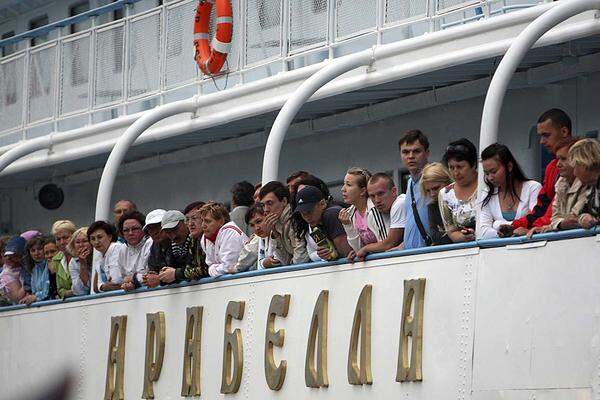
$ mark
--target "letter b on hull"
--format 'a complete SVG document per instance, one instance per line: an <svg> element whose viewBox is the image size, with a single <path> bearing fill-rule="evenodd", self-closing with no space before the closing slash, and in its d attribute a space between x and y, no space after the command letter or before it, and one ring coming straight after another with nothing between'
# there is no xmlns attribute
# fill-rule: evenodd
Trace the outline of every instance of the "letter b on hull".
<svg viewBox="0 0 600 400"><path fill-rule="evenodd" d="M106 379L104 400L120 400L124 399L124 373L125 347L127 316L117 316L111 318L111 327L109 343Z"/></svg>

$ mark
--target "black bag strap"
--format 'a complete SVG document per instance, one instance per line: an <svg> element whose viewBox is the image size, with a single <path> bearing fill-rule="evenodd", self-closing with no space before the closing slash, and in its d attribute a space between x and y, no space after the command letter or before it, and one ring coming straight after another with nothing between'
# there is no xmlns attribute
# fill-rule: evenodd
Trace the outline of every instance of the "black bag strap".
<svg viewBox="0 0 600 400"><path fill-rule="evenodd" d="M425 242L427 247L432 245L432 239L427 233L422 223L417 207L414 194L413 185L414 187L414 183L411 179L410 189L411 197L411 205L413 213L414 218L421 236Z"/></svg>

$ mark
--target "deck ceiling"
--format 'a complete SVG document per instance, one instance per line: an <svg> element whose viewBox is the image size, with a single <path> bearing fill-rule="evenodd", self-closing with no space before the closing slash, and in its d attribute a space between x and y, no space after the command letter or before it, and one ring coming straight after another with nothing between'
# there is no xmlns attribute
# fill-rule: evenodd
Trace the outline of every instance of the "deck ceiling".
<svg viewBox="0 0 600 400"><path fill-rule="evenodd" d="M501 58L496 57L452 67L347 93L308 103L302 108L295 122L309 120L367 106L448 86L492 76ZM151 142L136 146L130 150L126 158L126 163L204 144L233 138L263 131L271 126L277 114L272 112L214 127L170 138L157 142ZM562 62L568 64L580 57L592 54L600 53L600 34L569 42L535 49L529 52L518 70L523 71L549 64ZM38 169L3 177L0 182L5 187L11 187L27 185L32 183L49 181L53 178L96 169L103 167L109 154L104 154L45 168ZM524 83L525 87L533 87L574 77L561 72L547 81ZM600 63L597 70L600 71Z"/></svg>

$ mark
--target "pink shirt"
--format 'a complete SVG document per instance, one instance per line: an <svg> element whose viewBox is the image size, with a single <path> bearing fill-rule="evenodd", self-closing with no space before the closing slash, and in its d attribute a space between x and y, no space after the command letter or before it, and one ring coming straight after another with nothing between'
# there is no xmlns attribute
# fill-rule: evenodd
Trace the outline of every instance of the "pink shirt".
<svg viewBox="0 0 600 400"><path fill-rule="evenodd" d="M354 216L354 223L355 227L358 232L361 242L361 246L364 246L368 244L377 242L377 239L374 233L368 228L367 223L366 213L362 215L357 209Z"/></svg>

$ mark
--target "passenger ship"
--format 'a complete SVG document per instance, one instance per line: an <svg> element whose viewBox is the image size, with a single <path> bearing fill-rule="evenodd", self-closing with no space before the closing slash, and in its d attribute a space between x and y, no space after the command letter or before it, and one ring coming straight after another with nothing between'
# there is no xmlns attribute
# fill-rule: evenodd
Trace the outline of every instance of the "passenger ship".
<svg viewBox="0 0 600 400"><path fill-rule="evenodd" d="M79 225L110 217L110 206L117 198L132 198L141 210L176 209L196 199L227 201L233 182L281 179L295 169L309 169L329 183L334 194L346 169L353 165L391 173L400 186L406 173L400 167L396 143L401 132L418 127L431 138L432 161L440 158L447 142L464 136L481 145L498 140L510 145L529 176L540 179L548 157L536 141L535 118L547 108L562 107L572 116L576 134L598 138L600 77L600 1L459 0L231 0L233 36L226 64L211 76L202 73L194 59L194 21L198 0L0 0L0 230L11 232L37 227L47 232L52 221L68 217ZM600 230L576 230L524 238L490 240L374 255L361 263L317 263L289 266L127 294L116 292L0 309L0 399L48 398L47 390L66 374L74 379L70 399L177 398L360 399L600 399Z"/></svg>

